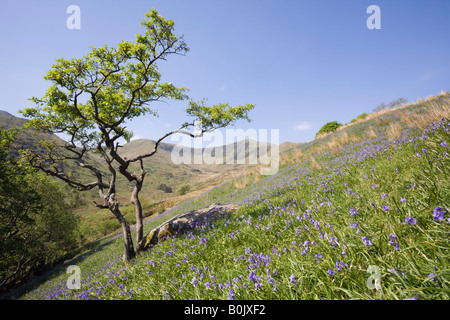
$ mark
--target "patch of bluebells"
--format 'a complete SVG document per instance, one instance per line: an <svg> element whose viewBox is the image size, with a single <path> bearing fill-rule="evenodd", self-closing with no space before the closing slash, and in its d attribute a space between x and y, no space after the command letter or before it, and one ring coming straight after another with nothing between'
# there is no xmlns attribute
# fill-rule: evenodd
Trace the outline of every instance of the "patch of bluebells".
<svg viewBox="0 0 450 320"><path fill-rule="evenodd" d="M268 205L268 212L257 219L250 217L234 222L226 221L227 226L237 226L235 230L228 230L226 234L227 241L239 241L239 222L249 228L253 228L265 236L274 229L281 230L276 234L280 240L290 230L295 230L296 241L289 241L291 250L281 244L279 250L273 245L271 252L252 253L250 248L245 248L244 254L228 257L236 264L246 263L248 276L239 275L231 279L221 280L202 267L194 266L183 275L187 283L181 281L178 289L180 293L190 286L207 290L222 290L224 295L230 299L235 299L238 292L238 285L245 290L252 289L258 290L264 286L270 286L273 290L277 290L276 276L268 271L275 257L281 258L295 251L295 247L301 248L299 257L312 258L308 255L314 245L314 257L328 275L335 276L346 266L341 260L337 260L333 269L324 263L329 259L327 251L316 252L323 249L317 242L327 245L323 240L298 240L306 234L314 236L318 234L321 239L328 239L329 247L336 248L339 244L338 238L325 232L327 225L316 213L328 206L327 217L340 214L343 210L326 197L327 192L334 189L332 178L349 174L346 165L356 163L365 165L364 158L375 158L386 151L388 144L380 140L379 145L362 142L359 151L344 153L342 157L335 157L325 170L330 176L313 177L311 170L295 164L280 170L279 174L269 177L263 182L229 195L222 203L234 202L244 206L261 203L270 203L270 198L274 195L284 197L285 189L295 187L301 183L307 183L316 188L317 194L309 206L301 198L301 205L293 199L286 199L287 203L278 206ZM123 283L128 279L118 278L119 272L107 276L109 288L120 287L123 297L133 298L136 294L136 290L125 288ZM192 232L187 232L185 245L195 250L209 246L208 239L204 234L195 236ZM73 297L81 299L97 298L108 287L101 285L96 288L92 286L78 293ZM166 260L156 258L147 260L147 275L154 275L148 272L176 256L173 248L162 254ZM432 216L434 221L444 220L446 211L441 207L435 207ZM399 250L398 238L391 232L389 242L395 250ZM347 185L346 194L354 199L359 199L359 194ZM359 212L354 203L349 209L350 217L356 217ZM176 210L185 210L190 206L198 205L193 199ZM296 286L298 278L291 273L288 284ZM372 241L366 236L361 238L365 246L373 246ZM47 295L51 298L58 298L65 294L55 291ZM405 222L414 225L418 223L414 217L406 217ZM100 267L104 269L107 264L110 269L116 264L109 262ZM168 291L163 291L166 300L172 296ZM390 207L383 203L382 209L388 213ZM359 226L358 222L352 222L349 227L355 228ZM381 200L390 196L386 193L381 193ZM188 257L184 257L181 263L188 263ZM433 151L423 148L423 152L428 154ZM197 230L208 231L197 226L192 227ZM378 169L374 166L369 172L373 173ZM436 277L433 272L430 276L434 282ZM219 228L212 225L211 228L218 232ZM406 202L406 198L401 197L400 203ZM241 284L240 279L248 280L249 281ZM263 274L262 269L266 269L265 278ZM267 224L263 225L262 219L266 220ZM372 179L367 174L365 179ZM401 142L406 140L399 139L397 143ZM158 245L151 249L157 250ZM441 144L444 148L447 144ZM334 231L328 223L329 228Z"/></svg>

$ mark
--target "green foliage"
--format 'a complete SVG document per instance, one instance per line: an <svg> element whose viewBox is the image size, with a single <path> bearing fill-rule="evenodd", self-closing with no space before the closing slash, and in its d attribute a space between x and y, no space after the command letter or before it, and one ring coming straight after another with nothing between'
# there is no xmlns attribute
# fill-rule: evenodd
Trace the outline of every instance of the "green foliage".
<svg viewBox="0 0 450 320"><path fill-rule="evenodd" d="M316 137L321 134L324 133L330 133L336 131L337 128L341 126L342 126L342 124L336 121L326 123L316 134Z"/></svg>
<svg viewBox="0 0 450 320"><path fill-rule="evenodd" d="M133 133L125 128L124 123L134 118L150 114L157 117L157 111L146 106L151 102L164 99L187 100L187 88L174 86L171 82L163 82L157 67L157 62L173 54L185 55L189 50L183 38L174 34L174 22L159 15L157 10L153 9L145 15L146 19L140 23L145 29L145 33L136 35L136 42L121 41L116 48L107 46L99 48L92 46L90 54L78 59L58 59L44 78L52 83L43 98L31 98L37 107L21 110L24 116L31 119L27 126L34 128L56 132L63 132L73 137L75 142L95 149L98 143L105 140L105 130L110 128L113 133L123 136L128 142ZM248 112L255 106L250 104L234 107L222 103L209 107L204 105L205 99L198 103L191 101L186 111L188 115L195 117L196 124L201 124L201 130L208 131L228 125L239 119L248 119ZM194 124L183 124L183 128Z"/></svg>
<svg viewBox="0 0 450 320"><path fill-rule="evenodd" d="M177 87L169 82L163 82L157 64L175 54L184 55L189 49L183 39L174 33L174 22L163 18L156 9L152 9L141 23L146 32L136 35L136 42L122 41L115 47L104 46L99 48L92 46L91 52L81 58L73 59L59 58L43 78L52 83L43 98L31 97L36 107L24 109L22 113L31 120L27 123L27 127L57 133L63 133L69 137L68 142L63 148L52 143L45 143L46 150L44 156L28 151L27 158L32 165L82 191L98 188L101 203L96 205L103 209L109 209L120 222L125 231L130 229L125 225L143 219L142 210L139 204L139 195L145 176L143 160L154 155L161 141L172 134L181 133L196 137L213 130L227 126L240 119L249 120L248 113L255 105L248 105L235 107L221 103L210 107L191 101L186 111L188 115L194 117L193 123L183 123L179 129L165 134L155 144L154 149L129 159L120 155L118 151L120 138L129 142L134 132L126 129L128 122L137 117L148 115L158 116L157 110L150 108L150 103L167 99L188 100L185 87ZM120 211L116 185L117 181L116 172L136 186L136 191L132 196L132 201L136 208L136 218L131 218L129 214L125 219ZM61 164L68 159L76 161L94 181L87 183L81 182L68 172L61 169ZM124 259L129 263L135 251L130 237L128 233L124 237ZM101 171L101 166L88 163L88 154L95 153L102 158L103 163L109 167L106 173ZM137 252L141 251L142 223L138 223ZM134 163L140 163L140 171L132 171ZM201 130L193 133L189 129Z"/></svg>
<svg viewBox="0 0 450 320"><path fill-rule="evenodd" d="M180 195L184 195L190 190L190 186L189 185L185 185L181 187L178 192Z"/></svg>
<svg viewBox="0 0 450 320"><path fill-rule="evenodd" d="M359 120L363 120L367 118L368 114L367 113L363 113L361 114L354 119L353 120L352 119L350 123L352 123Z"/></svg>
<svg viewBox="0 0 450 320"><path fill-rule="evenodd" d="M449 124L447 120L429 125L425 132L410 131L399 139L389 141L380 137L383 129L376 127L377 139L368 139L363 143L349 143L338 156L325 150L316 156L323 170L311 170L308 159L282 167L276 175L262 178L258 182L238 190L231 181L217 187L172 209L170 213L148 224L150 230L174 215L216 203L237 203L241 208L228 219L197 227L173 239L167 240L146 251L125 271L118 259L120 255L120 241L115 241L77 262L85 273L85 281L79 291L61 290L60 282L68 280L64 270L22 298L39 299L51 292L55 299L227 299L232 291L234 298L244 300L297 299L384 299L449 299L449 263L448 252L450 245L449 197L450 193L448 147L450 143L448 132ZM379 289L368 287L370 265L378 267L381 275ZM437 207L444 217L437 216ZM368 124L362 122L360 129Z"/></svg>
<svg viewBox="0 0 450 320"><path fill-rule="evenodd" d="M38 107L25 109L22 114L32 119L27 126L58 132L64 132L74 137L76 141L83 142L95 147L104 133L98 127L113 127L115 132L122 134L127 141L131 138L132 133L120 125L125 121L148 114L157 115L157 111L145 106L150 102L166 98L181 100L186 99L185 88L179 88L168 82L161 82L161 76L155 62L160 59L164 59L170 54L184 54L189 50L182 38L177 36L173 33L174 23L159 16L155 9L146 14L146 19L141 23L145 30L144 35L138 34L135 42L123 41L115 48L106 45L99 48L92 46L90 54L78 59L58 59L44 78L52 83L43 98L30 98Z"/></svg>
<svg viewBox="0 0 450 320"><path fill-rule="evenodd" d="M206 99L199 102L190 101L189 106L186 110L187 114L195 118L198 126L197 128L204 132L212 131L216 128L220 128L225 127L232 123L238 119L245 119L249 122L248 112L254 108L254 104L241 105L237 107L232 107L227 103L221 103L209 107L205 105ZM184 126L188 126L189 124L185 122Z"/></svg>
<svg viewBox="0 0 450 320"><path fill-rule="evenodd" d="M78 221L70 211L70 207L66 203L64 194L56 183L11 155L11 150L14 139L17 132L11 131L4 131L0 129L0 287L10 285L32 274L41 267L52 263L77 246L78 238L76 229Z"/></svg>
<svg viewBox="0 0 450 320"><path fill-rule="evenodd" d="M157 188L157 189L165 192L166 193L171 193L173 192L172 188L163 183L161 183Z"/></svg>

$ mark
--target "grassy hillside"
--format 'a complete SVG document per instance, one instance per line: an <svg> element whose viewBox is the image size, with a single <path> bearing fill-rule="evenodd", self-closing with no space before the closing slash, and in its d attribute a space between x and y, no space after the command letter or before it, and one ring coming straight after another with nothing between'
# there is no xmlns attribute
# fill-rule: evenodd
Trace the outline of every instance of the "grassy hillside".
<svg viewBox="0 0 450 320"><path fill-rule="evenodd" d="M27 294L15 296L22 299L395 299L450 299L450 213L450 191L449 122L450 94L446 93L411 105L371 115L364 121L355 121L336 132L307 143L289 146L282 156L283 166L276 175L264 177L252 172L216 187L173 208L163 219L213 203L235 203L241 207L230 219L210 225L199 226L184 235L158 244L135 259L129 268L125 270L121 260L122 244L120 238L70 262L46 277L28 285ZM64 271L68 264L77 265L81 271L81 289L69 290L66 285L68 274ZM147 232L163 221L155 219L145 227Z"/></svg>
<svg viewBox="0 0 450 320"><path fill-rule="evenodd" d="M171 152L175 144L162 143L154 156L144 160L144 165L147 175L141 193L141 197L144 218L153 216L173 207L190 197L195 196L219 184L239 176L249 166L248 153L246 157L246 164L224 165L186 164L176 165L171 161ZM83 245L99 238L120 231L120 224L108 210L99 210L92 201L98 201L98 194L96 190L85 192L77 192L61 183L72 202L78 203L75 213L80 219ZM48 133L40 133L30 130L24 130L23 126L28 120L16 117L4 111L0 111L0 126L5 129L14 128L22 130L15 144L18 149L24 149L43 150L39 146L39 140L55 140L59 146L66 143L56 135ZM123 205L122 210L129 224L135 224L135 208L129 203L132 187L124 177L118 175L118 195ZM121 155L131 157L152 150L154 146L154 140L138 139L125 144L120 150ZM67 161L60 169L70 173L80 181L89 182L96 180L92 175L79 167L76 161ZM101 157L95 154L89 154L89 161L99 168L108 178L108 170ZM172 193L160 189L160 184L164 184L172 189ZM189 190L181 196L178 191L184 186L189 186ZM236 156L242 151L236 147ZM130 167L138 171L138 166Z"/></svg>

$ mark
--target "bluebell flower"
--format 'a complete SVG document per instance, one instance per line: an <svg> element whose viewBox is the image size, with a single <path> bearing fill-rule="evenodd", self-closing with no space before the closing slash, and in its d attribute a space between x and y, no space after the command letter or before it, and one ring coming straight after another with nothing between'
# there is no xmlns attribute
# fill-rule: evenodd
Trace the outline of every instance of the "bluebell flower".
<svg viewBox="0 0 450 320"><path fill-rule="evenodd" d="M443 208L438 206L438 207L435 208L433 212L433 220L436 221L444 220L444 212Z"/></svg>
<svg viewBox="0 0 450 320"><path fill-rule="evenodd" d="M373 244L370 239L369 239L365 236L363 237L362 238L362 239L365 245L370 246L374 245Z"/></svg>
<svg viewBox="0 0 450 320"><path fill-rule="evenodd" d="M322 255L320 253L316 253L315 256L315 257L317 261L317 263L320 263L320 258L322 258Z"/></svg>
<svg viewBox="0 0 450 320"><path fill-rule="evenodd" d="M354 209L356 208L350 207L350 215L353 216L355 216L358 212L359 214L358 210Z"/></svg>
<svg viewBox="0 0 450 320"><path fill-rule="evenodd" d="M294 278L296 278L294 274L292 274L289 278L290 282L289 280L289 283L293 283L294 286L296 286L297 280Z"/></svg>
<svg viewBox="0 0 450 320"><path fill-rule="evenodd" d="M252 273L251 271L249 275L249 279L251 282L255 282L256 278L256 271L252 271Z"/></svg>

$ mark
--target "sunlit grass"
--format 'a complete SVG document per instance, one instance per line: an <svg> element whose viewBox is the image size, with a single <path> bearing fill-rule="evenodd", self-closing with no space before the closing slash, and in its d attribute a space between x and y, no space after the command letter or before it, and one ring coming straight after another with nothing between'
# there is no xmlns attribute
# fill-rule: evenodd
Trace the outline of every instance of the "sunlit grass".
<svg viewBox="0 0 450 320"><path fill-rule="evenodd" d="M252 176L243 177L241 181L225 183L172 209L166 219L177 214L214 203L237 203L241 208L230 218L190 230L183 235L165 241L151 248L133 261L129 268L125 270L121 260L122 238L98 248L98 251L69 263L77 265L81 270L82 287L77 290L67 290L65 267L21 298L30 299L310 299L450 299L450 293L450 239L450 195L449 120L436 118L423 128L407 126L409 130L392 125L392 118L383 119L384 128L362 122L339 133L347 136L327 136L322 145L334 144L332 150L306 144L296 155L297 162L286 163L276 175L253 180ZM379 288L369 288L368 281L371 276L369 266L375 266L380 271ZM147 232L164 221L160 220L145 226ZM373 138L364 140L353 139L367 134Z"/></svg>

